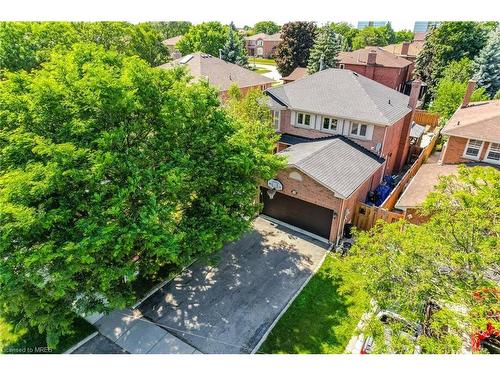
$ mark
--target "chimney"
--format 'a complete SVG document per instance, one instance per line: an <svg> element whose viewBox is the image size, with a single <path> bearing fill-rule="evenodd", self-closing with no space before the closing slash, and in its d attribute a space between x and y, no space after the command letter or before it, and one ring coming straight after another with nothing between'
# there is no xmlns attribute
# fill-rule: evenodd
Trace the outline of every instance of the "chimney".
<svg viewBox="0 0 500 375"><path fill-rule="evenodd" d="M370 50L372 51L369 51L367 59L367 65L374 65L376 64L376 60L377 52L374 50Z"/></svg>
<svg viewBox="0 0 500 375"><path fill-rule="evenodd" d="M414 111L417 105L420 93L420 90L422 82L418 79L414 79L416 80L412 81L410 94L408 106Z"/></svg>
<svg viewBox="0 0 500 375"><path fill-rule="evenodd" d="M408 55L409 47L411 43L409 42L403 42L402 45L401 51L401 55L406 56Z"/></svg>
<svg viewBox="0 0 500 375"><path fill-rule="evenodd" d="M469 105L471 97L476 85L476 81L474 80L469 80L468 83L466 91L464 97L461 107L461 108L465 108Z"/></svg>

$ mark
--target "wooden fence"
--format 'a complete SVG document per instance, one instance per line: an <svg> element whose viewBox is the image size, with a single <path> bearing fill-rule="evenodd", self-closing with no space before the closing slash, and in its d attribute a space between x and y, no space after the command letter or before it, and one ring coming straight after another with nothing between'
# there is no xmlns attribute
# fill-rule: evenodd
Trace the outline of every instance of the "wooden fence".
<svg viewBox="0 0 500 375"><path fill-rule="evenodd" d="M415 175L421 166L430 155L432 152L437 141L439 133L436 131L433 137L430 142L421 152L418 158L398 183L385 200L380 206L380 207L388 210L392 210L400 196L407 184Z"/></svg>
<svg viewBox="0 0 500 375"><path fill-rule="evenodd" d="M432 128L437 126L439 122L439 118L440 118L438 114L429 112L424 110L420 110L416 109L414 115L414 119L413 119L417 124L430 126Z"/></svg>
<svg viewBox="0 0 500 375"><path fill-rule="evenodd" d="M377 220L381 219L387 222L391 223L404 218L404 214L394 212L380 207L372 206L359 202L358 202L355 208L355 211L353 217L353 225L359 229L364 230L368 230L372 228L375 224Z"/></svg>

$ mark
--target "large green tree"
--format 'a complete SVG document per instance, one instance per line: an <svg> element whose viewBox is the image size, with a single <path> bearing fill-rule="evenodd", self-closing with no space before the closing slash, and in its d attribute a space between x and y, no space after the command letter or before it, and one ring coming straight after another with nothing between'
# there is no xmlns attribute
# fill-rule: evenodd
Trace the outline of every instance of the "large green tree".
<svg viewBox="0 0 500 375"><path fill-rule="evenodd" d="M149 25L159 31L164 39L171 38L180 35L184 35L188 31L192 24L188 21L161 21L157 22L145 22L144 24Z"/></svg>
<svg viewBox="0 0 500 375"><path fill-rule="evenodd" d="M338 35L329 27L326 27L318 32L314 45L311 49L308 64L308 71L310 75L322 69L334 68L339 60L338 55L342 48L342 37Z"/></svg>
<svg viewBox="0 0 500 375"><path fill-rule="evenodd" d="M491 31L486 46L481 51L475 62L476 74L475 76L480 86L484 87L490 96L493 97L498 90L500 90L500 25L495 30Z"/></svg>
<svg viewBox="0 0 500 375"><path fill-rule="evenodd" d="M261 21L256 23L253 27L253 33L257 34L260 33L270 34L274 34L279 32L281 28L279 25L272 21Z"/></svg>
<svg viewBox="0 0 500 375"><path fill-rule="evenodd" d="M432 95L439 81L443 76L444 69L450 62L459 60L464 57L472 59L477 56L486 43L488 33L495 25L495 23L489 23L457 21L452 21L448 22L443 22L440 27L434 30L426 36L424 47L417 57L415 65L414 75L418 77L428 84L430 89Z"/></svg>
<svg viewBox="0 0 500 375"><path fill-rule="evenodd" d="M153 275L164 265L184 265L194 259L217 251L228 241L237 239L249 226L258 209L256 198L258 182L272 177L282 164L272 154L274 143L270 122L252 122L227 112L220 104L217 91L204 82L192 83L182 69L164 70L151 68L141 59L122 55L95 45L76 44L67 53L54 53L42 68L31 72L8 73L0 86L0 317L19 317L16 326L33 326L46 333L48 343L54 346L59 336L69 330L75 313L86 313L124 307L136 299L132 284L137 278Z"/></svg>
<svg viewBox="0 0 500 375"><path fill-rule="evenodd" d="M343 41L342 50L345 51L351 51L353 48L353 40L359 32L359 30L353 26L346 22L339 22L337 23L330 23L328 26L337 34L342 36Z"/></svg>
<svg viewBox="0 0 500 375"><path fill-rule="evenodd" d="M385 46L389 44L388 35L388 29L385 27L374 27L370 26L363 29L359 31L352 41L352 46L353 50L361 49L367 46Z"/></svg>
<svg viewBox="0 0 500 375"><path fill-rule="evenodd" d="M389 339L383 323L373 316L361 330L375 338L374 351L381 352L413 353L418 344L424 353L459 353L464 340L468 340L473 333L485 329L492 312L500 310L500 300L497 293L500 258L499 240L500 232L500 171L491 167L460 167L458 175L441 177L435 192L431 193L424 203L423 212L430 220L422 225L415 225L402 221L390 224L381 222L369 232L359 232L348 256L338 260L339 274L344 279L346 291L362 289L366 290L380 309L394 312L410 322L421 324L424 330L415 342L402 332L414 333L403 322L389 321L384 325L393 331Z"/></svg>
<svg viewBox="0 0 500 375"><path fill-rule="evenodd" d="M169 55L167 48L161 44L163 37L157 30L146 24L134 25L124 22L0 22L0 70L12 71L36 69L47 60L54 49L68 49L75 43L82 42L99 44L110 50L114 50L127 55L136 55L147 61L150 65L155 66L168 61Z"/></svg>
<svg viewBox="0 0 500 375"><path fill-rule="evenodd" d="M467 56L458 61L453 61L443 70L443 77L439 82L435 91L434 98L429 107L430 111L440 114L440 120L443 124L449 119L461 104L465 94L467 87L468 80L472 79L473 69L473 62ZM472 102L477 101L488 100L488 96L484 88L477 88L473 93L471 97Z"/></svg>
<svg viewBox="0 0 500 375"><path fill-rule="evenodd" d="M195 52L203 52L218 57L221 49L223 48L228 38L230 27L226 25L222 25L220 22L212 21L191 26L189 30L177 44L179 51L184 55Z"/></svg>
<svg viewBox="0 0 500 375"><path fill-rule="evenodd" d="M316 24L313 22L297 21L299 22L291 22L283 25L281 33L282 40L276 49L275 56L276 64L279 72L284 76L288 75L297 67L306 67L308 62L310 50L314 44L314 40L316 35Z"/></svg>
<svg viewBox="0 0 500 375"><path fill-rule="evenodd" d="M407 29L403 30L400 30L395 32L395 39L394 43L410 42L413 41L414 35L414 33L410 30L405 30Z"/></svg>

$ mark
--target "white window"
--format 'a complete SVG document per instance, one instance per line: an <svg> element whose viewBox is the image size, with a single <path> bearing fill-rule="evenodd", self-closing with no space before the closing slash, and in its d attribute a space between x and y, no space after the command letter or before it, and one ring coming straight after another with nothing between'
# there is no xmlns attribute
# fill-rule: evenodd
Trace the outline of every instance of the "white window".
<svg viewBox="0 0 500 375"><path fill-rule="evenodd" d="M300 113L297 113L297 123L298 125L310 127L311 125L311 116L310 114L302 113L298 112Z"/></svg>
<svg viewBox="0 0 500 375"><path fill-rule="evenodd" d="M257 39L257 45L259 46L263 46L263 40L259 39L258 41Z"/></svg>
<svg viewBox="0 0 500 375"><path fill-rule="evenodd" d="M481 149L482 149L483 142L479 140L469 139L464 155L466 157L475 159L479 159Z"/></svg>
<svg viewBox="0 0 500 375"><path fill-rule="evenodd" d="M322 129L324 130L333 131L337 131L337 128L338 120L334 118L324 117L323 118Z"/></svg>
<svg viewBox="0 0 500 375"><path fill-rule="evenodd" d="M500 164L500 143L491 143L488 149L487 155L486 156L486 160L490 162Z"/></svg>
<svg viewBox="0 0 500 375"><path fill-rule="evenodd" d="M367 133L368 126L365 124L356 123L352 123L351 128L351 135L357 136L360 137L366 137Z"/></svg>
<svg viewBox="0 0 500 375"><path fill-rule="evenodd" d="M275 130L279 130L280 126L280 111L278 110L272 110L272 113L273 125L275 129Z"/></svg>
<svg viewBox="0 0 500 375"><path fill-rule="evenodd" d="M341 63L339 65L339 69L344 69L345 67L345 65Z"/></svg>

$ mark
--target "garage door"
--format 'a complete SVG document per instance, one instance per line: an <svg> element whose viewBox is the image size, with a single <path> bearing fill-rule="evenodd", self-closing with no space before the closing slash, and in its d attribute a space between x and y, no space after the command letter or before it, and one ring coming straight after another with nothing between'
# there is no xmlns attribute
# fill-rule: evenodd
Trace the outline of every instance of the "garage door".
<svg viewBox="0 0 500 375"><path fill-rule="evenodd" d="M262 213L266 215L307 231L328 239L329 238L333 214L333 210L316 205L276 192L272 200L270 199L265 188L261 188L261 192L262 202L264 205Z"/></svg>

